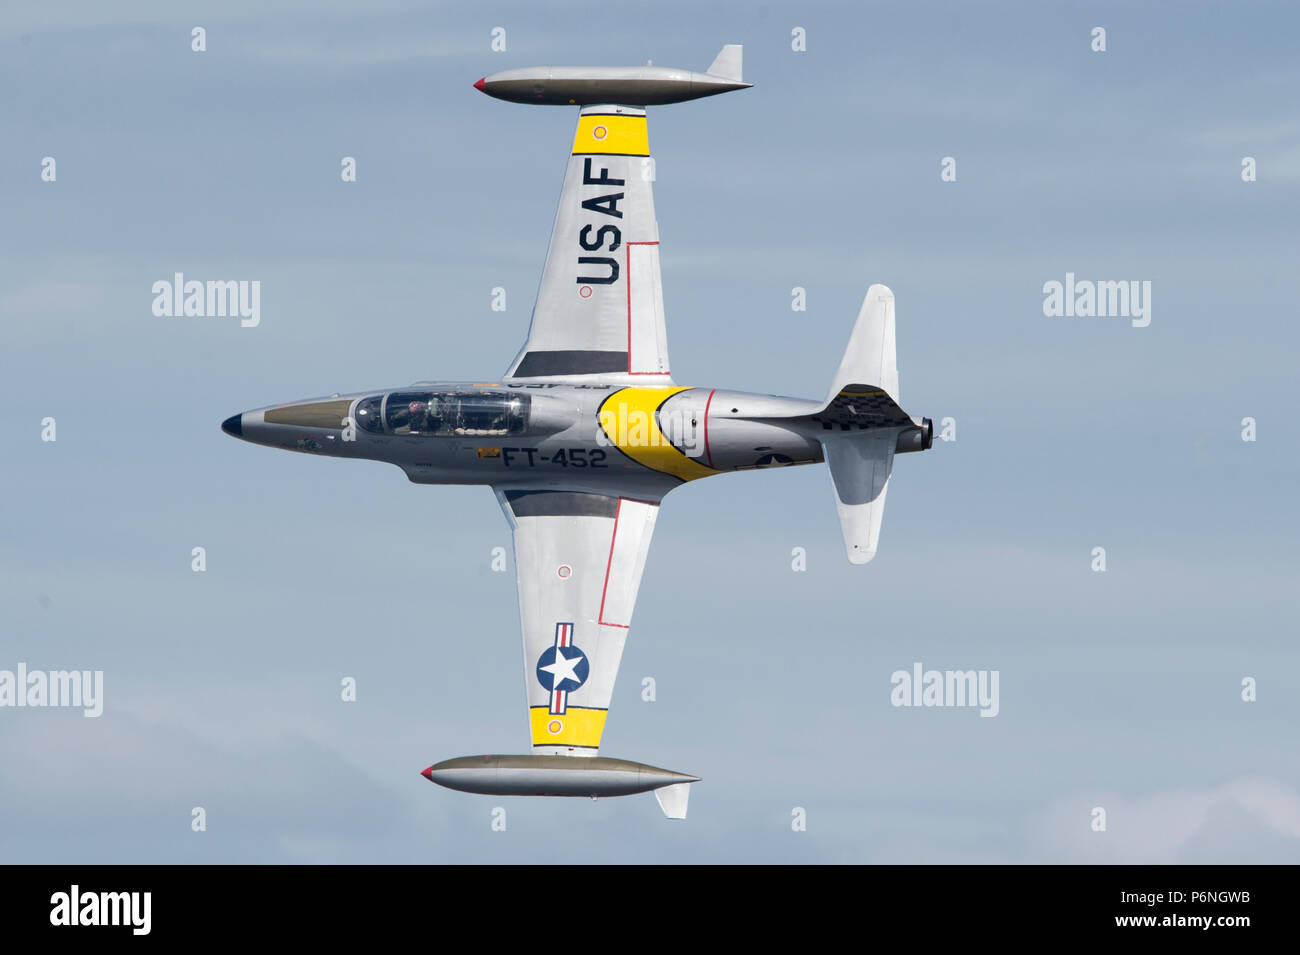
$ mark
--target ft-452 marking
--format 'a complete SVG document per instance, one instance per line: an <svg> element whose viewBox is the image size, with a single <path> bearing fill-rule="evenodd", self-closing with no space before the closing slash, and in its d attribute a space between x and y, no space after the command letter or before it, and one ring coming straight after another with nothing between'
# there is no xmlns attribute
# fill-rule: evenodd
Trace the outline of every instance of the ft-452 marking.
<svg viewBox="0 0 1300 955"><path fill-rule="evenodd" d="M603 449L575 448L561 448L550 456L542 455L538 448L517 448L503 447L501 450L504 467L533 467L544 464L557 467L592 468L606 468L606 453Z"/></svg>

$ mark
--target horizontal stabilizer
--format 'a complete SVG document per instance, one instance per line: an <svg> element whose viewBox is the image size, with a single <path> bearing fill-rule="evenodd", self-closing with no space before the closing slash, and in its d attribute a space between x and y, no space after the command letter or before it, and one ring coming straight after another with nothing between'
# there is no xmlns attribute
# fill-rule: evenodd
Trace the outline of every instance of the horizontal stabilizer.
<svg viewBox="0 0 1300 955"><path fill-rule="evenodd" d="M848 558L854 564L867 563L876 555L888 484L895 452L896 434L892 429L839 437L822 443L831 474Z"/></svg>
<svg viewBox="0 0 1300 955"><path fill-rule="evenodd" d="M873 284L868 289L848 345L827 397L828 403L834 400L848 385L871 386L886 393L895 405L900 405L895 332L895 305L893 292L885 285Z"/></svg>

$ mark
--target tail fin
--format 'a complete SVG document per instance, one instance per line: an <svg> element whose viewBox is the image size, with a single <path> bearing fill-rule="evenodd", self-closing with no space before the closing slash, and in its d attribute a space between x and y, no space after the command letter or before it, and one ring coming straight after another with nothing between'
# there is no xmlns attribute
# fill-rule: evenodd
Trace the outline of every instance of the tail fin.
<svg viewBox="0 0 1300 955"><path fill-rule="evenodd" d="M876 554L888 484L895 453L928 449L934 440L930 419L915 420L900 408L895 335L894 294L884 285L871 285L868 290L844 356L832 382L825 407L810 417L822 426L821 442L832 477L848 558L854 565L869 562Z"/></svg>
<svg viewBox="0 0 1300 955"><path fill-rule="evenodd" d="M860 310L853 332L827 398L829 404L848 385L873 386L887 393L896 406L899 401L899 394L895 331L895 303L892 291L884 285L874 284L869 287Z"/></svg>
<svg viewBox="0 0 1300 955"><path fill-rule="evenodd" d="M654 790L654 794L665 816L670 819L686 819L690 782L682 782L661 787Z"/></svg>
<svg viewBox="0 0 1300 955"><path fill-rule="evenodd" d="M706 72L711 75L738 83L743 82L742 75L742 45L724 45L724 46Z"/></svg>
<svg viewBox="0 0 1300 955"><path fill-rule="evenodd" d="M876 555L888 483L891 474L897 436L893 429L876 432L823 440L823 447L832 478L848 559L853 564L867 563Z"/></svg>

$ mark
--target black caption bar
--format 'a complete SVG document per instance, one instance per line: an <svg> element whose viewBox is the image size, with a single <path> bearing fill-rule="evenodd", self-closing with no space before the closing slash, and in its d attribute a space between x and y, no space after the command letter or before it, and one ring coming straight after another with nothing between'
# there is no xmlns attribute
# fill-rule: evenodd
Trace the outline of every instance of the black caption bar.
<svg viewBox="0 0 1300 955"><path fill-rule="evenodd" d="M1144 939L1204 937L1228 943L1258 931L1275 932L1287 926L1292 871L1284 867L1174 866L1107 867L836 867L814 872L792 867L740 867L727 874L725 886L704 868L638 872L631 866L603 876L591 867L472 867L449 871L443 867L137 866L10 866L7 891L0 893L0 920L8 941L35 936L86 943L144 944L287 937L297 942L395 937L424 932L437 934L453 925L490 927L494 940L538 929L522 913L541 914L543 882L565 897L586 938L601 938L595 927L639 925L658 934L677 928L687 932L703 923L742 938L802 925L818 936L841 927L864 939L882 931L921 927L926 938L1002 939L1130 935ZM560 892L554 880L570 883Z"/></svg>

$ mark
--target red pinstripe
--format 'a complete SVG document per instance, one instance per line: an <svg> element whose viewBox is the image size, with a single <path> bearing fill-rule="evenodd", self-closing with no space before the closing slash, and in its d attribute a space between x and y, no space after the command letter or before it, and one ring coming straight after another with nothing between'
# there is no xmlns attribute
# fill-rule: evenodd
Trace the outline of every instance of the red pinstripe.
<svg viewBox="0 0 1300 955"><path fill-rule="evenodd" d="M709 409L716 389L711 391L706 403L704 427L704 439L709 468L714 468L709 444L708 431L708 421Z"/></svg>
<svg viewBox="0 0 1300 955"><path fill-rule="evenodd" d="M619 627L626 629L629 626L606 622L603 618L610 572L612 567L612 562L617 536L618 524L621 513L621 507L624 499L620 497L618 502L613 530L611 537L611 542L605 577L602 589L602 595L598 619L600 625Z"/></svg>

